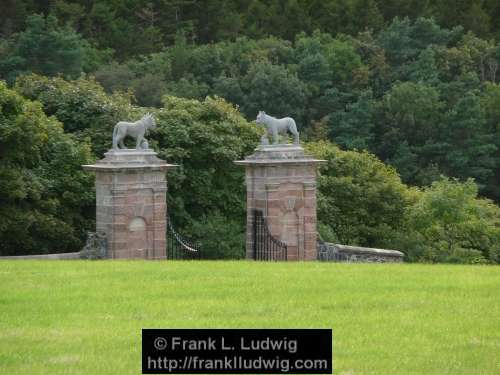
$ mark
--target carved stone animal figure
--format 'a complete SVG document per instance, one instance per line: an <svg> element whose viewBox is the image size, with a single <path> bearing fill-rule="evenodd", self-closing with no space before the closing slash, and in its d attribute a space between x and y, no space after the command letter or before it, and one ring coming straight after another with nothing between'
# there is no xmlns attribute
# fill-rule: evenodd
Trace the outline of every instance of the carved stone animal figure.
<svg viewBox="0 0 500 375"><path fill-rule="evenodd" d="M264 111L259 111L256 120L257 123L264 124L266 127L266 132L261 140L262 144L268 144L269 142L268 138L271 134L273 138L273 144L279 144L279 134L285 134L289 132L293 135L294 139L294 144L299 144L299 135L296 124L293 118L289 117L278 119L266 114Z"/></svg>
<svg viewBox="0 0 500 375"><path fill-rule="evenodd" d="M114 128L113 135L113 149L126 149L124 142L125 136L130 136L136 140L136 149L139 150L148 148L148 143L144 136L147 131L152 128L155 128L156 124L155 120L152 114L148 113L139 120L135 122L129 122L121 121L116 124Z"/></svg>

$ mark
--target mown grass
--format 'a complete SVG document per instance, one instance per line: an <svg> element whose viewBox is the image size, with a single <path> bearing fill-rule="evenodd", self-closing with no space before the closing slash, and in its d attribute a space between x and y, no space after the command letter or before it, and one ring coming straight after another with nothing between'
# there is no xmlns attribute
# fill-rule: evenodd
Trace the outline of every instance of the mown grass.
<svg viewBox="0 0 500 375"><path fill-rule="evenodd" d="M500 268L483 266L419 265L390 265L303 263L207 262L99 261L0 261L0 374L141 374L141 328L334 328L334 373L347 375L370 374L500 374Z"/></svg>

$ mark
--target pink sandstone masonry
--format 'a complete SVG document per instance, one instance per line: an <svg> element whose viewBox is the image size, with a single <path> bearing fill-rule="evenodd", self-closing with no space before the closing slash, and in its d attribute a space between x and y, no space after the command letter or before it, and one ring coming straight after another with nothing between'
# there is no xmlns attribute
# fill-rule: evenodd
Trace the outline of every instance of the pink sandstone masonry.
<svg viewBox="0 0 500 375"><path fill-rule="evenodd" d="M246 166L247 206L247 227L246 258L253 259L253 210L257 209L262 211L267 222L271 233L275 238L287 243L287 260L317 260L317 241L316 188L317 166L324 161L315 159L305 154L303 149L296 145L261 145L256 149L254 154L235 164Z"/></svg>
<svg viewBox="0 0 500 375"><path fill-rule="evenodd" d="M155 152L151 150L111 150L105 154L105 158L92 165L84 165L83 169L96 173L96 232L105 232L108 246L108 256L113 259L124 258L160 259L166 258L166 222L167 212L166 193L167 189L166 170L176 166L168 164L157 157Z"/></svg>

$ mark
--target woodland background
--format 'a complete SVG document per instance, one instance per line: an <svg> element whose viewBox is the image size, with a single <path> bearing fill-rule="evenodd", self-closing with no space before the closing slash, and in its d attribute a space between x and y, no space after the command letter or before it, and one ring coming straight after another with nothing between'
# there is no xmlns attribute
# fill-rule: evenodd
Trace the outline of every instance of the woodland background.
<svg viewBox="0 0 500 375"><path fill-rule="evenodd" d="M457 1L365 0L209 1L181 0L145 1L136 0L70 1L1 0L0 21L0 149L0 255L77 251L83 246L87 230L94 229L95 203L93 176L82 171L80 165L95 161L109 148L112 128L119 119L134 119L150 110L157 115L158 129L151 134L152 146L168 161L182 165L169 178L169 211L176 226L184 233L202 242L207 258L240 258L244 256L245 196L243 171L231 162L251 153L263 131L253 121L259 109L277 117L294 116L307 151L329 161L321 170L318 201L319 231L325 240L347 244L403 250L408 261L437 262L496 263L500 261L500 34L500 2L488 0Z"/></svg>

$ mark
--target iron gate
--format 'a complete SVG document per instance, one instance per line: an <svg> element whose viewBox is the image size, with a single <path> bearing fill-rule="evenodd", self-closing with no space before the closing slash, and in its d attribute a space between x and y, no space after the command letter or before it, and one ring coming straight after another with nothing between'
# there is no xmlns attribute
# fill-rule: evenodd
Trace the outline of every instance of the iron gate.
<svg viewBox="0 0 500 375"><path fill-rule="evenodd" d="M167 259L172 259L177 260L182 259L201 259L201 244L193 242L184 238L175 230L170 217L167 217Z"/></svg>
<svg viewBox="0 0 500 375"><path fill-rule="evenodd" d="M261 210L253 210L253 256L254 260L274 261L287 260L287 244L273 237L271 234L266 221Z"/></svg>

